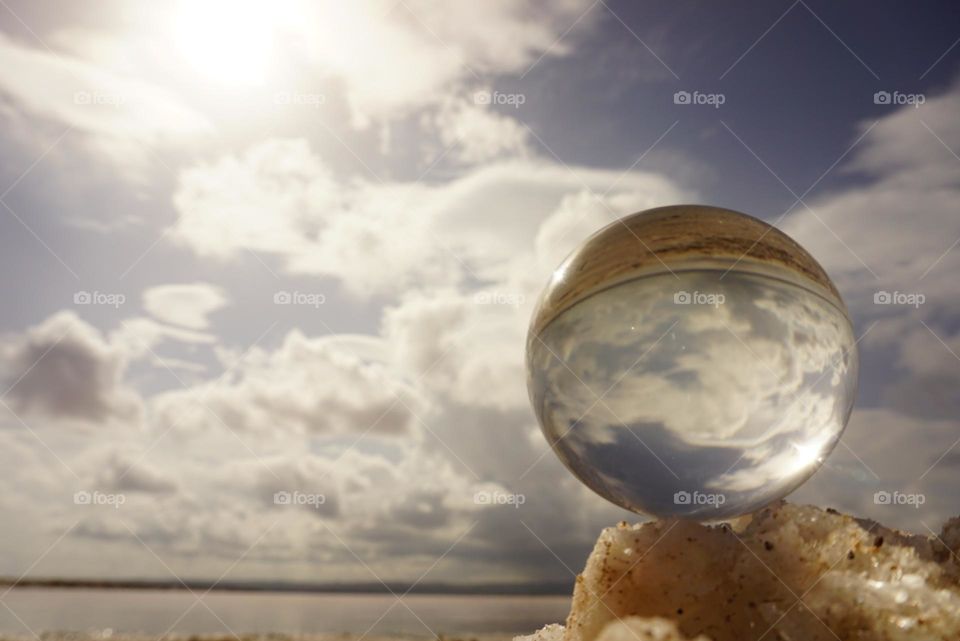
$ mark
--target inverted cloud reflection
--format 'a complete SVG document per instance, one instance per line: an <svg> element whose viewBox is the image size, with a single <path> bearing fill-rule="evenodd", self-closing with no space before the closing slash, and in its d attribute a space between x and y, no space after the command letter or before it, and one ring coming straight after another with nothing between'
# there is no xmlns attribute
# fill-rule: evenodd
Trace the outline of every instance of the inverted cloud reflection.
<svg viewBox="0 0 960 641"><path fill-rule="evenodd" d="M693 515L697 506L673 504L673 493L680 491L725 493L725 503L714 516L756 507L794 488L811 475L841 433L855 388L856 366L853 335L844 313L826 300L802 288L777 280L738 272L698 271L637 279L593 295L560 315L533 345L535 403L551 430L548 436L564 463L591 487L616 502L636 510ZM701 302L677 303L678 292L699 293Z"/></svg>

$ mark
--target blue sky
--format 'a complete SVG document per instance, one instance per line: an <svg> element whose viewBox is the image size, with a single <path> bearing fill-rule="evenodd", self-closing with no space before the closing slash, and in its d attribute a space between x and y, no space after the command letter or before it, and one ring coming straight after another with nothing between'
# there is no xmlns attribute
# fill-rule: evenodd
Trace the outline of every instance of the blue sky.
<svg viewBox="0 0 960 641"><path fill-rule="evenodd" d="M578 240L620 215L655 206L697 201L736 209L767 220L795 237L826 267L847 300L860 341L862 368L859 402L841 445L794 499L838 508L927 534L957 512L959 316L956 305L960 180L960 33L953 4L787 2L744 4L590 2L433 4L411 0L312 5L295 1L230 4L210 0L188 3L6 3L0 7L0 259L2 267L0 450L5 521L0 527L4 575L199 577L342 580L562 581L578 568L601 528L629 515L582 488L549 452L527 404L522 341L534 299L551 271ZM920 507L876 504L877 491L924 496ZM276 505L276 491L324 498L322 504ZM878 291L923 297L920 305L874 303ZM488 504L476 497L523 497L523 504ZM679 91L714 104L676 104ZM76 504L77 491L106 503Z"/></svg>

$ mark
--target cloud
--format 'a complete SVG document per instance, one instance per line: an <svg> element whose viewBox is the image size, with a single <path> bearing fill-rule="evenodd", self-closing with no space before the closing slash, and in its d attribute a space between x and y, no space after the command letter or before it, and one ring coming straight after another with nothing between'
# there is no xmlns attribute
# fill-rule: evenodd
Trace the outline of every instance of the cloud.
<svg viewBox="0 0 960 641"><path fill-rule="evenodd" d="M183 170L174 202L178 213L172 236L201 255L227 259L248 251L271 254L281 259L287 272L332 276L357 295L395 297L409 288L454 286L469 278L496 282L528 269L529 242L546 218L559 217L541 241L544 252L549 242L551 260L562 248L569 250L577 240L576 231L590 223L649 207L689 199L691 194L661 175L637 171L622 172L562 166L539 159L505 160L478 167L449 182L429 185L413 182L338 181L304 140L267 140L238 155Z"/></svg>
<svg viewBox="0 0 960 641"><path fill-rule="evenodd" d="M105 459L123 463L108 467L96 484L83 484L84 490L123 496L120 506L72 505L66 511L70 520L81 520L75 534L67 543L72 546L124 541L142 542L166 558L174 572L184 576L198 576L196 568L217 567L222 560L233 564L241 555L247 568L261 568L274 577L278 567L286 568L288 579L303 571L305 580L316 580L317 567L338 581L369 581L367 571L356 563L354 551L378 567L380 576L400 578L423 572L423 554L431 561L441 555L452 539L467 532L479 514L490 508L473 501L476 492L497 487L475 482L439 457L414 448L398 460L354 448L334 455L297 451L225 461L213 466L187 461L176 468L180 483L152 482L146 487L138 482L112 480L124 471L127 479L149 465L137 460L131 472L127 455Z"/></svg>
<svg viewBox="0 0 960 641"><path fill-rule="evenodd" d="M120 327L109 334L109 342L133 359L151 355L153 349L164 341L172 341L195 345L217 343L217 338L213 334L175 327L159 323L153 319L145 317L132 317L123 320Z"/></svg>
<svg viewBox="0 0 960 641"><path fill-rule="evenodd" d="M430 393L468 406L506 409L526 408L528 402L524 385L523 354L528 306L518 304L525 295L498 291L466 294L449 290L424 294L409 294L400 303L385 310L383 317L383 336L395 353L397 362L429 389Z"/></svg>
<svg viewBox="0 0 960 641"><path fill-rule="evenodd" d="M436 115L435 124L440 136L441 144L446 148L455 149L454 156L464 163L481 163L505 156L532 156L529 131L520 121L493 111L488 105L472 103L465 100L448 102Z"/></svg>
<svg viewBox="0 0 960 641"><path fill-rule="evenodd" d="M954 116L960 108L960 83L939 95L929 96L922 108L903 107L873 123L860 123L859 130L867 134L839 170L846 175L862 177L857 184L810 200L811 211L801 207L785 219L782 228L809 249L846 290L856 312L866 316L885 316L898 311L895 307L877 307L872 302L876 291L925 292L929 309L950 306L955 289L953 275L960 267L960 252L951 250L951 245L960 235L960 220L952 212L960 192L957 176L960 162L951 150L960 149L960 129Z"/></svg>
<svg viewBox="0 0 960 641"><path fill-rule="evenodd" d="M492 0L472 7L442 6L423 0L414 0L389 6L371 0L363 2L328 4L310 8L316 14L303 22L303 29L316 24L329 25L323 37L303 34L304 46L313 65L341 81L353 112L355 124L364 125L373 120L400 116L416 108L439 104L454 92L463 91L462 85L481 76L524 72L544 56L560 56L570 52L569 42L560 39L578 19L580 28L589 28L596 16L587 0L519 4L505 0Z"/></svg>
<svg viewBox="0 0 960 641"><path fill-rule="evenodd" d="M951 330L952 321L940 319L930 319L926 327L920 323L915 311L884 319L870 333L865 341L878 358L888 363L891 375L876 383L881 391L883 403L906 415L928 419L945 419L957 416L960 405L960 400L954 392L954 381L960 368L960 333Z"/></svg>
<svg viewBox="0 0 960 641"><path fill-rule="evenodd" d="M170 470L157 467L145 461L135 452L114 448L104 456L97 456L94 475L91 487L104 491L125 492L138 492L148 494L170 494L179 490L179 483Z"/></svg>
<svg viewBox="0 0 960 641"><path fill-rule="evenodd" d="M208 364L195 361L195 356L199 348L205 346L215 352L219 338L214 334L168 325L146 317L132 317L120 320L120 326L108 334L108 342L125 355L130 364L144 361L168 374L178 370L198 375L204 374L208 368ZM190 357L186 359L166 353L161 356L161 346L186 346Z"/></svg>
<svg viewBox="0 0 960 641"><path fill-rule="evenodd" d="M112 158L126 170L130 163L140 165L146 160L144 146L179 144L212 129L206 118L183 103L174 93L133 76L122 75L68 54L36 49L20 44L8 36L0 34L0 91L20 109L35 117L60 123L88 136L88 142L96 149Z"/></svg>
<svg viewBox="0 0 960 641"><path fill-rule="evenodd" d="M953 242L960 238L960 221L954 213L954 205L960 197L959 161L949 149L960 149L960 130L953 115L960 109L960 84L955 83L939 95L929 95L922 108L902 107L876 121L858 126L866 135L837 171L856 178L851 186L829 192L811 202L811 210L799 209L784 220L783 229L808 248L836 280L855 319L864 330L871 327L862 347L895 368L884 370L884 381L870 380L892 395L883 399L905 412L948 412L953 405L942 398L924 408L908 399L942 392L940 382L950 375L956 360L947 347L955 342L955 274L960 268L960 252ZM882 374L867 368L863 375L876 379Z"/></svg>
<svg viewBox="0 0 960 641"><path fill-rule="evenodd" d="M143 302L146 310L161 321L193 330L204 330L209 328L209 315L229 304L229 300L226 294L221 288L205 283L195 283L191 284L175 284L156 286L143 291Z"/></svg>
<svg viewBox="0 0 960 641"><path fill-rule="evenodd" d="M7 390L4 396L18 413L99 424L111 422L139 424L141 409L140 397L121 380L126 364L126 356L122 351L107 343L96 329L78 318L72 311L62 311L20 334L6 336L0 345L3 356L2 378Z"/></svg>
<svg viewBox="0 0 960 641"><path fill-rule="evenodd" d="M797 494L801 499L822 502L826 496L836 506L917 531L918 518L931 525L952 514L948 476L954 472L947 454L956 443L956 401L951 386L960 365L954 353L960 353L956 328L956 273L960 268L960 249L951 246L960 235L960 221L955 214L955 204L960 198L959 161L954 154L960 147L960 130L954 117L960 107L960 84L955 83L938 95L929 95L922 108L902 107L873 122L861 122L855 135L866 134L837 171L850 183L809 201L811 209L799 208L785 219L782 228L810 251L835 279L862 334L869 329L861 344L861 399L850 420L843 442L828 460L827 467ZM874 504L873 491L924 492L928 500L919 512ZM922 304L897 303L893 294L924 295ZM891 294L891 302L874 299L879 292Z"/></svg>
<svg viewBox="0 0 960 641"><path fill-rule="evenodd" d="M904 414L893 408L859 408L854 413L844 437L844 445L837 448L828 460L823 469L794 495L794 500L825 504L910 531L930 534L923 527L923 522L935 529L948 518L956 515L954 480L957 472L956 458L951 459L950 453L957 453L957 423L952 416L939 419L925 419ZM926 501L919 509L911 506L878 504L874 499L874 493L881 490L893 493L923 493Z"/></svg>
<svg viewBox="0 0 960 641"><path fill-rule="evenodd" d="M238 157L226 156L212 163L183 170L174 200L179 215L172 236L201 255L227 260L247 251L281 256L288 272L340 275L349 288L362 294L395 292L416 282L454 281L460 276L453 257L439 255L438 248L429 231L430 221L412 214L417 203L430 195L427 186L411 184L342 184L333 178L332 173L304 140L268 140L250 148Z"/></svg>
<svg viewBox="0 0 960 641"><path fill-rule="evenodd" d="M340 190L329 170L311 150L305 140L271 140L254 145L239 157L225 156L214 162L196 165L182 171L174 200L179 216L173 231L176 237L203 256L223 258L244 250L273 253L297 253L305 251L316 234L327 211L340 209Z"/></svg>
<svg viewBox="0 0 960 641"><path fill-rule="evenodd" d="M293 329L275 351L255 350L219 379L199 384L190 389L160 394L153 399L155 421L187 431L203 431L223 428L273 437L288 433L306 435L354 434L369 433L382 436L410 436L418 431L416 415L422 410L423 401L415 388L397 374L386 357L387 351L373 339L356 339L365 346L357 350L348 337L310 338ZM378 351L382 358L370 358Z"/></svg>

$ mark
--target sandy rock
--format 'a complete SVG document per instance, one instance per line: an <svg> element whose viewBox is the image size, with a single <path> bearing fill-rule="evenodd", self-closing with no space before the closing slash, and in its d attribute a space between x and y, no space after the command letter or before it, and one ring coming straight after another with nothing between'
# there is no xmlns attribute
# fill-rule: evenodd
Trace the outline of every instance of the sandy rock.
<svg viewBox="0 0 960 641"><path fill-rule="evenodd" d="M781 503L731 525L707 526L691 522L661 521L631 526L624 523L603 532L577 581L563 641L644 641L648 639L712 641L831 641L960 640L960 518L948 522L939 538L909 535L829 510ZM556 635L535 641L561 641Z"/></svg>
<svg viewBox="0 0 960 641"><path fill-rule="evenodd" d="M628 617L610 623L604 627L596 641L710 641L705 637L701 636L691 639L681 634L673 622L665 619L655 618Z"/></svg>
<svg viewBox="0 0 960 641"><path fill-rule="evenodd" d="M689 639L681 634L673 622L665 619L655 618L629 617L614 621L604 627L597 641L711 641L705 637L698 637L694 639ZM551 624L531 635L515 637L514 641L563 641L565 632L564 626Z"/></svg>
<svg viewBox="0 0 960 641"><path fill-rule="evenodd" d="M562 641L565 631L564 626L556 624L550 624L530 635L519 636L515 637L513 641Z"/></svg>

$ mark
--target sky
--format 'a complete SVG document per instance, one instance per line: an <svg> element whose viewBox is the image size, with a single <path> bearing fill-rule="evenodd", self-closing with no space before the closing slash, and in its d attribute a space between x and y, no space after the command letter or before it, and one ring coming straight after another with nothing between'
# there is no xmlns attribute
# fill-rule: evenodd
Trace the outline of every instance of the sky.
<svg viewBox="0 0 960 641"><path fill-rule="evenodd" d="M633 516L587 490L551 453L529 406L524 373L524 338L536 297L559 262L586 236L623 215L657 206L698 201L762 217L800 242L829 272L849 307L861 356L860 391L846 433L821 470L790 497L927 534L960 511L960 310L956 303L960 250L960 21L954 3L824 2L716 3L596 1L434 3L417 0L336 2L195 0L169 3L1 0L0 10L0 377L0 574L7 576L362 582L534 583L572 580L603 527Z"/></svg>

